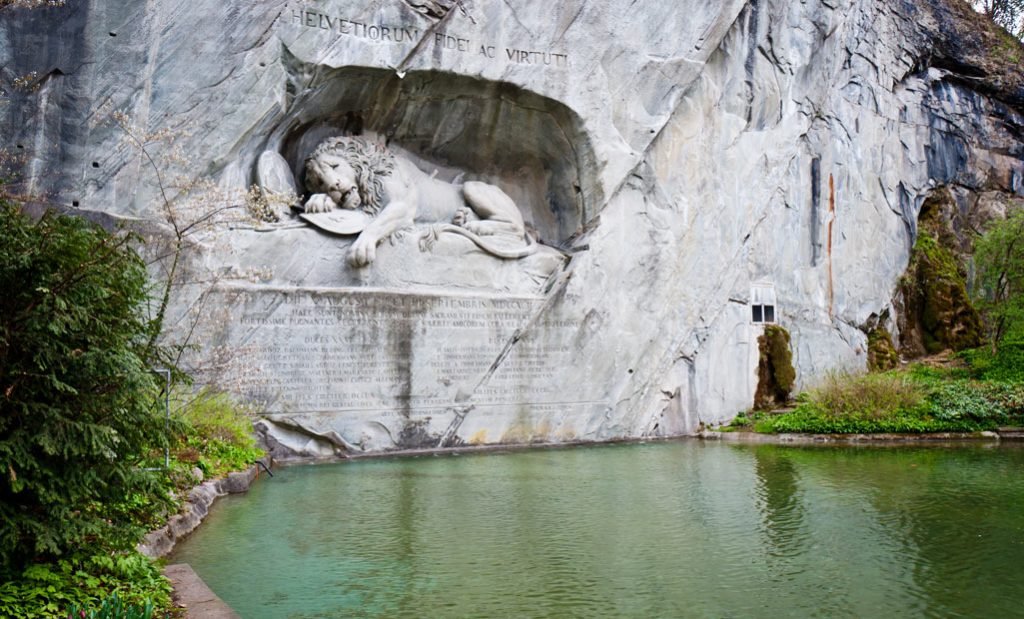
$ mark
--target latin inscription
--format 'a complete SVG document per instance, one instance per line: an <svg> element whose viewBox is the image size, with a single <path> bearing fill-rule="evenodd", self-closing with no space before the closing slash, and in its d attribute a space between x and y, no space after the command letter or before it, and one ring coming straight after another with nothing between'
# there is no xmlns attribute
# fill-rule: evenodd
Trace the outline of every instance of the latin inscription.
<svg viewBox="0 0 1024 619"><path fill-rule="evenodd" d="M573 403L572 389L550 379L573 361L572 342L577 330L573 323L539 319L529 326L537 337L523 337L522 331L542 306L538 298L443 297L383 292L342 292L320 293L263 291L238 293L227 291L221 302L238 309L235 319L222 327L219 344L233 350L229 380L250 398L268 403L271 412L287 414L315 413L374 412L375 416L440 414L464 401L482 411L511 406Z"/></svg>
<svg viewBox="0 0 1024 619"><path fill-rule="evenodd" d="M429 36L428 42L436 49L446 53L474 55L493 61L542 68L564 69L568 67L568 55L550 50L525 49L500 45L490 41L479 41L445 32L426 33L415 27L396 24L369 23L326 14L309 8L291 10L291 23L304 28L319 30L336 37L347 37L385 44L417 44L423 36Z"/></svg>

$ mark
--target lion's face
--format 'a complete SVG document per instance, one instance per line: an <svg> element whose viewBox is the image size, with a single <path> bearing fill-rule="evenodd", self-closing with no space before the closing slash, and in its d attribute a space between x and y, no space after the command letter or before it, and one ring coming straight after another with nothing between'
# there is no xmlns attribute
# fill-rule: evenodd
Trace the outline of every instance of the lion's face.
<svg viewBox="0 0 1024 619"><path fill-rule="evenodd" d="M314 189L326 194L339 206L346 209L357 209L362 203L358 188L356 172L344 157L339 154L329 153L323 153L308 162L307 177Z"/></svg>

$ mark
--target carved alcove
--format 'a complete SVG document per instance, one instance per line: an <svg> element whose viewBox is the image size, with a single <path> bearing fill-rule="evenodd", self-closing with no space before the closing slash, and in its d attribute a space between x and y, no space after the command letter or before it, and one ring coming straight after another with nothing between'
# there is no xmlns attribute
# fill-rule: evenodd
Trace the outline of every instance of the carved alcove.
<svg viewBox="0 0 1024 619"><path fill-rule="evenodd" d="M428 71L410 72L401 77L393 70L359 67L330 68L293 62L289 68L288 112L280 119L264 147L281 153L296 176L300 192L305 192L303 166L305 157L326 137L341 135L377 135L413 158L421 169L443 180L479 180L498 185L513 199L542 242L558 247L593 217L600 202L594 153L578 116L564 104L511 84L446 73Z"/></svg>

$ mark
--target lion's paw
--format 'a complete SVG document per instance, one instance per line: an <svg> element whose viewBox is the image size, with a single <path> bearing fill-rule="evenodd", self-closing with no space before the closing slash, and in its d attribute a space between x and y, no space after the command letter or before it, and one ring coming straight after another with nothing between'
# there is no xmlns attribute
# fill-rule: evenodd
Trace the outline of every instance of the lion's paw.
<svg viewBox="0 0 1024 619"><path fill-rule="evenodd" d="M326 194L315 194L307 200L303 212L311 214L328 212L334 209L336 205L332 199Z"/></svg>
<svg viewBox="0 0 1024 619"><path fill-rule="evenodd" d="M366 239L361 236L353 243L349 253L349 262L354 267L363 267L368 265L375 260L376 248L376 239Z"/></svg>
<svg viewBox="0 0 1024 619"><path fill-rule="evenodd" d="M452 224L456 226L464 227L470 219L471 212L468 207L460 207L455 212L452 219Z"/></svg>

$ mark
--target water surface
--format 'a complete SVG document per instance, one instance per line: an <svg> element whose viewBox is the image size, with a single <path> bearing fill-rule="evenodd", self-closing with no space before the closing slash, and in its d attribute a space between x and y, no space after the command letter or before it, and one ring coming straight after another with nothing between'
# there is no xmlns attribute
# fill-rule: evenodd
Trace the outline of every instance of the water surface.
<svg viewBox="0 0 1024 619"><path fill-rule="evenodd" d="M861 617L881 616L992 617L1021 616L1024 597L1024 449L1008 447L845 447L740 446L690 441L482 455L437 456L283 468L256 484L248 494L220 499L202 527L176 550L174 561L189 562L212 589L245 618L380 617Z"/></svg>

